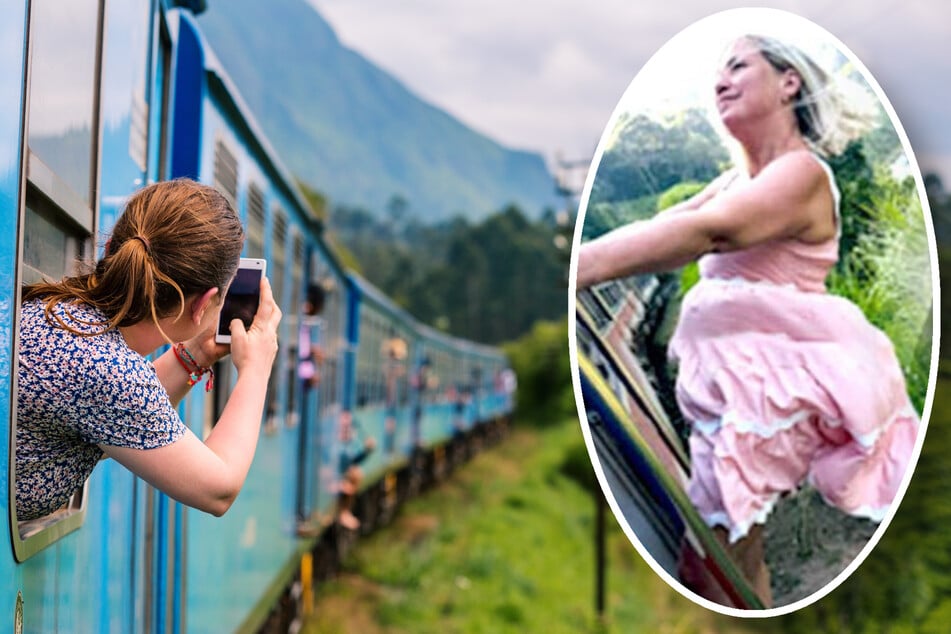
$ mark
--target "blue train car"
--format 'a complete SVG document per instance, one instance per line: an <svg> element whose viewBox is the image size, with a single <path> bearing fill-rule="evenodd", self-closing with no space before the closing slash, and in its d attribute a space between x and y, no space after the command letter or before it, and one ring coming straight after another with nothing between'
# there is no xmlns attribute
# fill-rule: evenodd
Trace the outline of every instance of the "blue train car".
<svg viewBox="0 0 951 634"><path fill-rule="evenodd" d="M488 439L494 439L504 427L507 415L512 407L511 395L514 387L508 384L505 374L509 373L507 359L499 350L456 338L424 325L418 325L419 343L414 360L414 383L417 387L415 433L417 440L417 449L432 457L432 465L427 468L438 476L444 475L450 468L466 459Z"/></svg>
<svg viewBox="0 0 951 634"><path fill-rule="evenodd" d="M451 467L463 461L485 438L498 436L512 408L512 386L505 376L509 372L507 358L497 349L453 337L418 322L358 275L349 275L351 294L351 342L356 352L346 382L344 408L352 413L355 438L349 442L358 443L373 437L375 448L360 466L365 474L360 508L365 528L372 528L377 519L386 519L394 506L426 485L447 475Z"/></svg>
<svg viewBox="0 0 951 634"><path fill-rule="evenodd" d="M349 278L351 327L350 332L351 344L356 351L347 379L344 407L352 413L354 430L358 440L372 437L379 442L363 464L363 469L369 481L375 480L384 470L404 467L413 449L413 440L411 427L414 392L410 383L410 358L418 343L415 320L407 313L358 275L351 274Z"/></svg>
<svg viewBox="0 0 951 634"><path fill-rule="evenodd" d="M430 456L456 433L474 437L487 421L503 419L511 409L510 394L503 396L491 379L507 369L502 353L427 329L365 281L347 273L325 243L320 222L260 130L192 17L203 2L163 0L120 3L86 0L69 3L4 1L0 118L0 199L7 210L0 219L0 406L10 424L2 427L7 449L2 510L10 525L0 546L0 589L7 598L5 622L29 632L155 632L256 631L266 625L287 626L321 572L311 567L314 556L336 546L335 516L340 466L342 417L349 415L377 446L367 464L363 508L377 520L395 507L395 479L406 477L415 456ZM16 357L19 289L23 283L72 273L77 261L95 259L129 195L146 184L183 175L213 185L230 199L246 227L245 256L268 259L268 276L284 315L256 456L242 492L227 514L219 519L179 505L111 460L103 461L65 507L40 520L18 521L15 508ZM218 366L213 391L194 390L180 406L180 414L197 436L209 434L236 380L227 361ZM321 350L318 383L297 375L301 353L312 340ZM325 303L319 315L304 314L305 293L312 284L324 290Z"/></svg>

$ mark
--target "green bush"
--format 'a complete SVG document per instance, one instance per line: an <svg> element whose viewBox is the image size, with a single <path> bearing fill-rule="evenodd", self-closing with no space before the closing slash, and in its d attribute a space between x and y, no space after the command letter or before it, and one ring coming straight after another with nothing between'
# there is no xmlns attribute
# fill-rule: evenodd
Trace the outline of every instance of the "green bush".
<svg viewBox="0 0 951 634"><path fill-rule="evenodd" d="M576 411L571 381L571 373L568 346L568 325L567 320L559 322L538 322L526 336L504 346L518 379L516 420L544 426L551 423L563 421L565 417L575 415Z"/></svg>
<svg viewBox="0 0 951 634"><path fill-rule="evenodd" d="M829 292L848 298L860 308L868 320L884 332L892 342L904 373L909 393L919 413L923 406L930 371L932 298L931 279L931 264L923 211L912 180L897 181L883 166L878 166L859 182L847 183L843 188L862 189L864 193L859 202L849 208L843 207L843 225L853 230L853 235L842 237L850 246L841 256L839 265L828 277Z"/></svg>

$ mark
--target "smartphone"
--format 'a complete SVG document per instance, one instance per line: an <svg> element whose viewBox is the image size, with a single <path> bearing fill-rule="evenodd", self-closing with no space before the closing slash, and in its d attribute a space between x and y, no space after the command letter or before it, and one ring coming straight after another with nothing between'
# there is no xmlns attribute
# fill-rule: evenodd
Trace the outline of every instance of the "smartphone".
<svg viewBox="0 0 951 634"><path fill-rule="evenodd" d="M266 270L266 260L254 258L241 258L237 273L226 294L220 315L217 333L215 338L218 343L231 343L230 323L234 319L241 319L246 329L250 327L259 305L260 299L260 285Z"/></svg>

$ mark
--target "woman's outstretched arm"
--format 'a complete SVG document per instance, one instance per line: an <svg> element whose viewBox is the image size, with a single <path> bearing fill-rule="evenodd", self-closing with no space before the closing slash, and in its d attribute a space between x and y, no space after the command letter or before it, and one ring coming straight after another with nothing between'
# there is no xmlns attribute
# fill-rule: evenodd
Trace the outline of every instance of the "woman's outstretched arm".
<svg viewBox="0 0 951 634"><path fill-rule="evenodd" d="M581 245L578 252L576 285L579 290L610 279L677 268L709 252L738 250L771 240L796 237L813 243L833 237L835 230L834 206L829 181L824 169L811 154L804 150L785 154L771 162L753 179L714 196L709 196L688 213L662 213L649 220L629 224Z"/></svg>
<svg viewBox="0 0 951 634"><path fill-rule="evenodd" d="M242 487L253 459L259 434L270 370L277 350L276 330L282 315L273 298L267 279L262 280L261 303L251 326L246 332L240 320L234 320L231 325L232 338L231 353L238 375L235 387L217 424L204 443L189 430L174 443L153 449L136 449L100 444L103 451L154 486L180 502L215 515L221 515L230 507Z"/></svg>

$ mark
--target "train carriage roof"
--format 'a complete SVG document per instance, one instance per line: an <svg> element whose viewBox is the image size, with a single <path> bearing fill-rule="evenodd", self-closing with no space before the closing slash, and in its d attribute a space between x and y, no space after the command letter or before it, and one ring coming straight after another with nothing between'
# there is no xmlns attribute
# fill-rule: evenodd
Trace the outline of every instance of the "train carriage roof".
<svg viewBox="0 0 951 634"><path fill-rule="evenodd" d="M277 151L272 145L219 58L204 36L200 27L188 11L178 11L182 24L190 28L199 43L203 67L209 92L231 116L236 131L256 156L264 170L270 173L273 185L284 191L288 199L307 222L311 238L318 242L329 256L330 263L339 277L346 277L345 269L333 251L323 238L323 221L316 213L298 186L293 174L280 159Z"/></svg>

